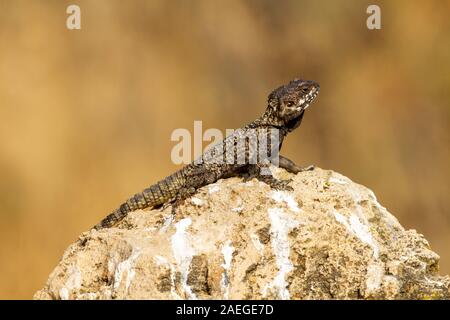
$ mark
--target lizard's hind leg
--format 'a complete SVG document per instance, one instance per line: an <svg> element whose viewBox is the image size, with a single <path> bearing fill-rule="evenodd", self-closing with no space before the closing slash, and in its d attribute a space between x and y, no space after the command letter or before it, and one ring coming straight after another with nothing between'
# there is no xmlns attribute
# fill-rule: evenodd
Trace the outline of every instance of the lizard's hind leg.
<svg viewBox="0 0 450 320"><path fill-rule="evenodd" d="M186 199L187 198L194 194L195 194L196 190L195 188L184 188L179 190L175 199L176 200L174 200L163 205L163 210L168 207L167 206L171 205L171 213L174 217L175 216L180 205L183 204Z"/></svg>
<svg viewBox="0 0 450 320"><path fill-rule="evenodd" d="M248 177L244 180L250 180L251 178L255 178L262 182L268 184L271 188L275 189L280 190L292 191L293 189L289 184L293 179L282 180L275 178L272 174L270 170L270 166L268 165L254 164L248 166Z"/></svg>

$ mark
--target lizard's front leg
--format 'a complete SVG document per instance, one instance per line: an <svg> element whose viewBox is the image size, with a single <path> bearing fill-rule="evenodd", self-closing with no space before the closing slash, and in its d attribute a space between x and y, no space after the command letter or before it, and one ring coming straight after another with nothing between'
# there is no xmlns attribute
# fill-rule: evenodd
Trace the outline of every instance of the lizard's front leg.
<svg viewBox="0 0 450 320"><path fill-rule="evenodd" d="M291 191L294 189L288 184L293 180L291 179L283 180L277 179L273 176L270 170L270 164L252 164L248 166L248 170L249 178L255 178L267 184L273 189Z"/></svg>
<svg viewBox="0 0 450 320"><path fill-rule="evenodd" d="M294 162L287 158L281 155L279 155L279 167L280 167L291 173L293 173L295 174L300 172L313 170L315 168L314 165L310 165L305 167L301 167L297 166Z"/></svg>

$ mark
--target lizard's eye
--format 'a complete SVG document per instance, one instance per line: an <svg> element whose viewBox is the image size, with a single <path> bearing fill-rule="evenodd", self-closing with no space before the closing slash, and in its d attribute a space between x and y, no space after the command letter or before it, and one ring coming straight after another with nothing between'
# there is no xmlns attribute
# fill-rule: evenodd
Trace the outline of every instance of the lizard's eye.
<svg viewBox="0 0 450 320"><path fill-rule="evenodd" d="M309 88L307 87L303 87L301 90L302 92L306 94L307 93L309 92Z"/></svg>
<svg viewBox="0 0 450 320"><path fill-rule="evenodd" d="M285 103L287 107L291 107L295 104L291 101L288 101Z"/></svg>

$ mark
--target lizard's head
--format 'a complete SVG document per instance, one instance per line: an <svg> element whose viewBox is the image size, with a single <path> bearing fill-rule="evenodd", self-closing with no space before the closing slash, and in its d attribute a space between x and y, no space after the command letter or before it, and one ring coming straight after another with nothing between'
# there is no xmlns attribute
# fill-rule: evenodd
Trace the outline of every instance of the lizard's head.
<svg viewBox="0 0 450 320"><path fill-rule="evenodd" d="M287 84L278 88L271 93L268 98L268 106L266 113L271 119L274 125L285 126L291 129L295 128L299 124L304 112L315 98L319 92L320 87L318 83L311 81L296 79Z"/></svg>

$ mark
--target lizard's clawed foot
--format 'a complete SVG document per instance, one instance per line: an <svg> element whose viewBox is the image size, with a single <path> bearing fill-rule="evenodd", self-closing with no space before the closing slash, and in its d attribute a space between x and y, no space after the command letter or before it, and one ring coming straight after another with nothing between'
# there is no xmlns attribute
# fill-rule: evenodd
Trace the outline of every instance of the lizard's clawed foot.
<svg viewBox="0 0 450 320"><path fill-rule="evenodd" d="M247 182L248 182L254 178L256 178L256 176L248 173L244 174L241 175L242 179L242 182L246 183Z"/></svg>
<svg viewBox="0 0 450 320"><path fill-rule="evenodd" d="M294 189L289 185L292 181L292 179L281 180L276 178L272 176L259 176L258 179L263 182L264 182L269 185L272 189L274 189L282 191L293 191Z"/></svg>
<svg viewBox="0 0 450 320"><path fill-rule="evenodd" d="M177 211L179 204L176 202L175 201L172 205L171 210L171 214L172 216L176 216Z"/></svg>
<svg viewBox="0 0 450 320"><path fill-rule="evenodd" d="M155 208L160 209L162 211L163 211L169 207L171 205L173 205L173 202L167 202L159 206L155 206Z"/></svg>
<svg viewBox="0 0 450 320"><path fill-rule="evenodd" d="M306 171L314 170L315 166L311 165L304 167L297 166L293 161L281 155L279 155L279 166L289 172L295 174Z"/></svg>
<svg viewBox="0 0 450 320"><path fill-rule="evenodd" d="M292 179L282 180L273 179L275 180L273 181L268 182L268 183L272 189L274 189L282 191L291 191L295 190L289 185L292 181Z"/></svg>
<svg viewBox="0 0 450 320"><path fill-rule="evenodd" d="M301 167L299 171L299 172L310 171L314 170L315 169L315 165L307 165L309 166Z"/></svg>
<svg viewBox="0 0 450 320"><path fill-rule="evenodd" d="M270 171L268 173L269 168L260 166L254 166L249 168L247 176L244 176L244 181L247 181L253 178L255 178L262 182L268 184L272 189L288 191L293 191L294 189L288 184L292 182L292 179L282 180L276 178L272 175ZM262 170L267 169L264 171Z"/></svg>
<svg viewBox="0 0 450 320"><path fill-rule="evenodd" d="M160 206L161 211L165 211L170 205L171 208L171 213L174 217L176 215L176 211L178 208L181 202L177 200L171 202L167 202Z"/></svg>
<svg viewBox="0 0 450 320"><path fill-rule="evenodd" d="M169 203L167 203L163 205L163 209L167 208L167 206L171 205L171 211L172 215L176 215L178 209L180 205L182 205L185 201L185 199L195 194L196 193L196 189L192 187L190 188L184 188L180 190L179 191L175 200Z"/></svg>
<svg viewBox="0 0 450 320"><path fill-rule="evenodd" d="M172 216L175 216L177 213L177 211L182 204L183 204L185 200L183 199L178 199L169 204L171 205L171 212Z"/></svg>

